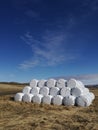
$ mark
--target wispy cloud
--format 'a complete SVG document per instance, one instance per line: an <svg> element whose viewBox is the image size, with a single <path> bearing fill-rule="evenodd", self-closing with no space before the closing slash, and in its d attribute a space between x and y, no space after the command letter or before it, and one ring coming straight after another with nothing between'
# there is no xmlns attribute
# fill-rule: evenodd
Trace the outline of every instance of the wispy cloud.
<svg viewBox="0 0 98 130"><path fill-rule="evenodd" d="M27 61L21 64L21 68L29 68L33 67L37 65L44 66L46 65L51 66L61 64L66 61L72 60L76 58L76 57L72 52L72 50L70 51L69 52L70 48L68 51L66 40L66 35L63 33L56 33L47 31L40 39L40 40L35 39L29 32L25 34L25 35L20 38L23 40L24 40L24 42L30 46L32 51L32 55L33 63L32 60ZM37 61L37 62L34 61L38 60Z"/></svg>
<svg viewBox="0 0 98 130"><path fill-rule="evenodd" d="M37 60L33 61L34 60L27 60L29 61L25 61L19 65L19 68L22 69L26 70L26 69L34 67L38 65L38 61Z"/></svg>

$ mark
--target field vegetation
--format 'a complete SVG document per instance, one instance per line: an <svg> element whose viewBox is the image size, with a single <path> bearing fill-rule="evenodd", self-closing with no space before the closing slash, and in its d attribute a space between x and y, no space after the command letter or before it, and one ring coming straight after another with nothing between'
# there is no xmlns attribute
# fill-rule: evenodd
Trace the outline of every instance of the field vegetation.
<svg viewBox="0 0 98 130"><path fill-rule="evenodd" d="M90 90L91 91L96 95L96 97L93 103L90 107L85 107L87 108L72 106L74 107L58 106L41 104L40 105L32 103L16 102L14 101L14 97L13 99L15 93L20 91L23 89L24 85L16 84L7 84L3 83L1 84L0 85L0 130L98 130L98 88L91 87Z"/></svg>

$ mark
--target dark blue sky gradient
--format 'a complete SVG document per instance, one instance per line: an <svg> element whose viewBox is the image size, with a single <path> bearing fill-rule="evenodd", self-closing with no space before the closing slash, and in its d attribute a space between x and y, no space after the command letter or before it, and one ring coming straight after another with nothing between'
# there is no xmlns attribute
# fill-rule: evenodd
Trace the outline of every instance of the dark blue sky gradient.
<svg viewBox="0 0 98 130"><path fill-rule="evenodd" d="M98 73L98 57L97 59L98 53L98 0L81 0L83 1L75 0L67 0L69 1L61 0L5 0L1 0L0 3L0 81L13 81L26 82L33 78L41 79L51 77L57 77L71 75L71 76L76 75L93 75Z"/></svg>

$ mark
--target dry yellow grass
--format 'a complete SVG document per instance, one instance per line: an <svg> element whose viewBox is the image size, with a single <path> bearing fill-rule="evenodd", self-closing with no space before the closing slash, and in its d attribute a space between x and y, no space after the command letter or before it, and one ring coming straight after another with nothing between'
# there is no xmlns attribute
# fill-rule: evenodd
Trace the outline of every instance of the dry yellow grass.
<svg viewBox="0 0 98 130"><path fill-rule="evenodd" d="M92 91L96 94L96 98L91 106L86 108L78 107L72 107L58 106L39 104L41 105L31 103L15 102L13 99L13 95L0 96L0 130L98 130L98 89L96 89L98 88L90 90Z"/></svg>
<svg viewBox="0 0 98 130"><path fill-rule="evenodd" d="M7 93L11 92L16 93L14 92L22 91L22 90L24 86L25 85L21 85L7 84L0 84L0 93Z"/></svg>

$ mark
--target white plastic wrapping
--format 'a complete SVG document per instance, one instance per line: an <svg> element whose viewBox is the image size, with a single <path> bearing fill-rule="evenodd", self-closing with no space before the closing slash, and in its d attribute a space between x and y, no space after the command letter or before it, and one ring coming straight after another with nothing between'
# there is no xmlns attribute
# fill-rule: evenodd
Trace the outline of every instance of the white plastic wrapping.
<svg viewBox="0 0 98 130"><path fill-rule="evenodd" d="M22 91L24 94L30 93L31 89L31 87L29 86L25 86Z"/></svg>
<svg viewBox="0 0 98 130"><path fill-rule="evenodd" d="M17 101L22 101L22 100L24 93L16 93L14 97L14 100Z"/></svg>
<svg viewBox="0 0 98 130"><path fill-rule="evenodd" d="M67 82L67 86L70 88L77 88L75 87L83 88L84 86L82 82L74 79L71 79Z"/></svg>
<svg viewBox="0 0 98 130"><path fill-rule="evenodd" d="M83 94L84 90L80 88L72 88L71 91L71 95L75 96L76 97L77 97Z"/></svg>
<svg viewBox="0 0 98 130"><path fill-rule="evenodd" d="M91 97L87 95L82 95L76 98L76 104L79 106L86 107L91 105L92 101Z"/></svg>
<svg viewBox="0 0 98 130"><path fill-rule="evenodd" d="M41 88L46 85L46 80L42 79L43 80L39 80L38 83L38 87Z"/></svg>
<svg viewBox="0 0 98 130"><path fill-rule="evenodd" d="M66 83L67 81L63 79L58 79L56 83L56 85L59 89L60 88L66 87Z"/></svg>
<svg viewBox="0 0 98 130"><path fill-rule="evenodd" d="M95 95L91 92L89 92L90 96L92 99L93 101L95 99Z"/></svg>
<svg viewBox="0 0 98 130"><path fill-rule="evenodd" d="M50 90L50 95L53 96L59 95L60 91L61 90L57 87L52 87Z"/></svg>
<svg viewBox="0 0 98 130"><path fill-rule="evenodd" d="M63 102L65 106L71 106L75 105L75 97L71 95L70 96L64 97Z"/></svg>
<svg viewBox="0 0 98 130"><path fill-rule="evenodd" d="M52 100L53 96L49 95L45 96L42 98L42 103L49 104L53 103L52 102Z"/></svg>
<svg viewBox="0 0 98 130"><path fill-rule="evenodd" d="M48 95L49 93L49 88L47 87L43 87L41 88L39 93L43 95L44 96Z"/></svg>
<svg viewBox="0 0 98 130"><path fill-rule="evenodd" d="M62 105L63 97L61 95L57 95L53 97L53 104L56 105Z"/></svg>
<svg viewBox="0 0 98 130"><path fill-rule="evenodd" d="M40 88L38 87L33 87L30 92L31 94L35 95L39 94Z"/></svg>
<svg viewBox="0 0 98 130"><path fill-rule="evenodd" d="M42 101L43 95L39 94L38 94L33 97L33 101L34 103L38 103L38 104L42 103Z"/></svg>
<svg viewBox="0 0 98 130"><path fill-rule="evenodd" d="M55 87L56 83L56 80L54 79L49 79L48 81L47 79L46 86L50 88Z"/></svg>
<svg viewBox="0 0 98 130"><path fill-rule="evenodd" d="M71 94L70 95L71 91L70 93L71 89L68 87L64 87L60 90L60 94L64 97L66 96L70 96Z"/></svg>
<svg viewBox="0 0 98 130"><path fill-rule="evenodd" d="M36 79L32 79L30 82L30 87L32 88L33 87L37 87L38 80Z"/></svg>
<svg viewBox="0 0 98 130"><path fill-rule="evenodd" d="M34 95L30 94L24 94L23 99L24 102L31 102Z"/></svg>
<svg viewBox="0 0 98 130"><path fill-rule="evenodd" d="M81 81L77 80L79 87L81 86L83 89L85 87L83 83Z"/></svg>
<svg viewBox="0 0 98 130"><path fill-rule="evenodd" d="M88 94L89 93L89 89L84 87L83 92L83 94Z"/></svg>
<svg viewBox="0 0 98 130"><path fill-rule="evenodd" d="M71 80L67 81L67 87L71 88L75 88L77 84L77 81L74 79L69 79Z"/></svg>
<svg viewBox="0 0 98 130"><path fill-rule="evenodd" d="M30 81L30 86L25 86L22 91L22 93L16 93L15 97L14 95L14 100L17 101L32 102L40 104L40 103L51 104L57 105L61 105L63 104L68 106L73 105L81 106L85 107L90 106L95 98L95 96L92 92L91 93L87 87L86 89L84 85L81 81L74 79L70 79L67 83L65 79L58 79L57 81L53 79L51 79L47 80L47 81L43 79L44 80L38 80L34 79Z"/></svg>

